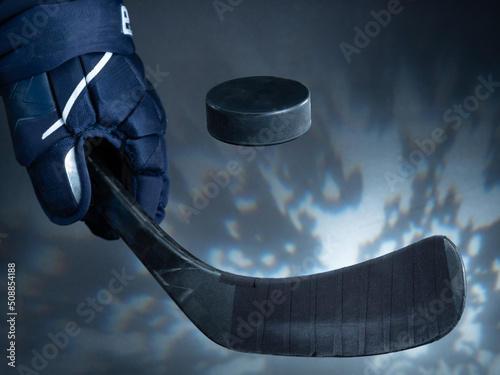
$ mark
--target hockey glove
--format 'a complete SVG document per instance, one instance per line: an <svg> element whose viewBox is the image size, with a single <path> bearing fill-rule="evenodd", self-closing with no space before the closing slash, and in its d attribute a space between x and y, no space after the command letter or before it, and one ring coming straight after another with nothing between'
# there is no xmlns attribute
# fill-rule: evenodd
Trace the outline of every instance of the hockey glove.
<svg viewBox="0 0 500 375"><path fill-rule="evenodd" d="M92 53L73 58L53 70L3 87L2 92L18 162L27 168L40 204L47 215L55 224L66 225L83 219L95 234L110 239L115 237L111 230L90 206L92 189L86 165L85 155L97 148L101 150L111 167L147 213L159 223L164 218L164 209L168 199L167 148L165 140L166 118L161 102L150 82L146 79L142 63L136 54L126 56L109 53Z"/></svg>

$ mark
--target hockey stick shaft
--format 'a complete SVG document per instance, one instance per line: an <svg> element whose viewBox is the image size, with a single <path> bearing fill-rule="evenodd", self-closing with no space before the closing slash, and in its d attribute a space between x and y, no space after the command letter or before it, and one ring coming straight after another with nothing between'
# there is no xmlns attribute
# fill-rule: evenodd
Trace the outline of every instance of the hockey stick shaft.
<svg viewBox="0 0 500 375"><path fill-rule="evenodd" d="M97 155L87 156L87 164L92 179L94 204L104 218L124 241L158 282L193 323L211 339L222 345L227 341L225 337L230 327L234 287L219 282L221 271L211 267L192 255L160 228L143 210L123 187Z"/></svg>

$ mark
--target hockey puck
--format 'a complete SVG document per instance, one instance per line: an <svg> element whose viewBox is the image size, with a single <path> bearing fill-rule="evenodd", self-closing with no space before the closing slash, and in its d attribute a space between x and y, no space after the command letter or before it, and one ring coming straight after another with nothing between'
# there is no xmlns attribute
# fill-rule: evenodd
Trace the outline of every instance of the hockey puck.
<svg viewBox="0 0 500 375"><path fill-rule="evenodd" d="M246 146L262 146L278 144L290 141L304 134L311 127L311 113L310 94L308 88L301 83L293 80L269 76L256 76L236 79L222 83L214 87L207 93L206 100L207 124L208 131L214 138L227 143Z"/></svg>

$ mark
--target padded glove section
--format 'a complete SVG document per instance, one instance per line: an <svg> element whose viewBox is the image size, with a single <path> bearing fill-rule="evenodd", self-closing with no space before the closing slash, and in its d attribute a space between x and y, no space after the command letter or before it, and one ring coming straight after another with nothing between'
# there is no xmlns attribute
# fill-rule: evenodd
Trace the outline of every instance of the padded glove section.
<svg viewBox="0 0 500 375"><path fill-rule="evenodd" d="M45 212L53 222L64 225L84 219L90 205L91 185L86 166L85 155L93 149L84 143L87 138L105 138L120 154L119 162L127 167L122 168L125 185L150 216L159 222L163 219L165 206L167 202L169 181L167 177L167 147L164 137L166 126L166 117L160 100L150 83L146 80L142 63L137 55L125 56L108 53L94 53L75 58L46 73L6 86L2 93L9 119L17 161L27 167L38 198Z"/></svg>

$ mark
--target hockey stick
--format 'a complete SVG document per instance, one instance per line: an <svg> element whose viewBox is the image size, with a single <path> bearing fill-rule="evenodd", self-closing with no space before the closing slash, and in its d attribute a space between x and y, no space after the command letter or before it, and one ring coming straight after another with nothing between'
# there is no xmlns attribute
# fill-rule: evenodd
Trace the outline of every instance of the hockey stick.
<svg viewBox="0 0 500 375"><path fill-rule="evenodd" d="M346 268L307 276L277 279L246 277L227 273L212 267L199 260L177 243L154 222L129 195L98 158L92 156L87 158L93 184L94 205L191 321L210 339L224 347L243 352L297 356L340 357L360 356L387 353L411 348L433 342L448 334L458 323L465 305L465 271L461 256L452 242L443 236L431 237L384 256Z"/></svg>

